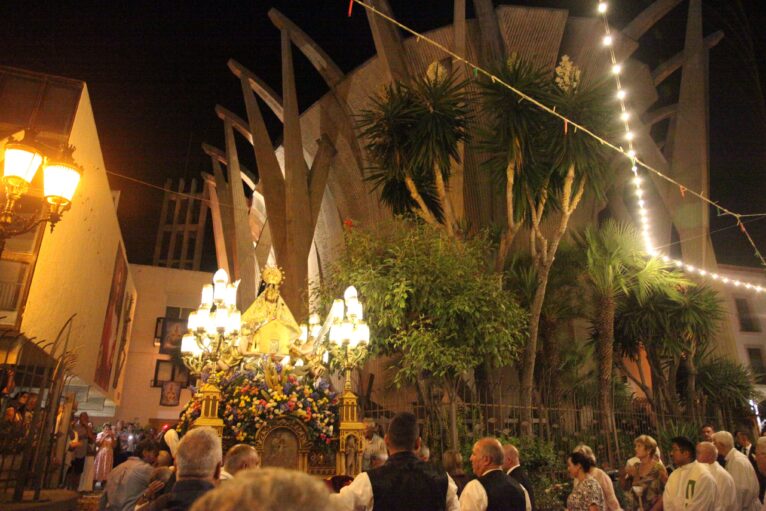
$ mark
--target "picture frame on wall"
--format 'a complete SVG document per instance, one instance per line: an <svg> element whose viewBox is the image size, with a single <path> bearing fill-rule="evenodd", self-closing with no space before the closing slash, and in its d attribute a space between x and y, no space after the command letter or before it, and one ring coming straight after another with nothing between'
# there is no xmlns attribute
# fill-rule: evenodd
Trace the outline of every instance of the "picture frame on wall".
<svg viewBox="0 0 766 511"><path fill-rule="evenodd" d="M185 388L189 386L190 380L190 376L188 368L181 362L176 361L174 364L174 371L172 381L180 384L181 388Z"/></svg>
<svg viewBox="0 0 766 511"><path fill-rule="evenodd" d="M160 340L160 346L159 353L171 355L180 354L181 342L183 336L187 330L187 320L170 318L164 318L162 324L162 332Z"/></svg>
<svg viewBox="0 0 766 511"><path fill-rule="evenodd" d="M162 384L160 400L160 406L178 406L180 402L181 387L180 383L172 381L167 381Z"/></svg>
<svg viewBox="0 0 766 511"><path fill-rule="evenodd" d="M174 375L174 363L170 360L157 360L156 362L154 376L152 386L155 387L162 387L164 383L173 381Z"/></svg>

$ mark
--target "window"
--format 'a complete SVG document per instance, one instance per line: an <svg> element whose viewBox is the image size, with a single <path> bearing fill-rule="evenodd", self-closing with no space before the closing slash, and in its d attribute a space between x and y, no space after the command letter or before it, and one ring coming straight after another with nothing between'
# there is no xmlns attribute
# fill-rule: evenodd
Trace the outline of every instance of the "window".
<svg viewBox="0 0 766 511"><path fill-rule="evenodd" d="M750 366L757 384L766 384L766 364L764 364L763 356L761 348L750 347L746 349Z"/></svg>
<svg viewBox="0 0 766 511"><path fill-rule="evenodd" d="M752 312L749 302L746 298L735 298L735 301L741 332L761 332L760 326L756 317Z"/></svg>

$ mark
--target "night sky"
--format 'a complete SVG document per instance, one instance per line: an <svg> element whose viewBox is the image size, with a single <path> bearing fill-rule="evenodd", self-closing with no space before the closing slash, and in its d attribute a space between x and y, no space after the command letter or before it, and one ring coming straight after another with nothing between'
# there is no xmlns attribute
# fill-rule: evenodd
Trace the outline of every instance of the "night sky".
<svg viewBox="0 0 766 511"><path fill-rule="evenodd" d="M279 32L265 15L270 7L277 7L319 43L346 73L373 55L374 49L363 8L356 5L352 19L346 16L348 0L315 0L224 2L133 1L127 2L3 2L0 8L4 29L0 33L0 64L84 80L88 84L107 170L161 186L168 177L190 179L210 170L209 158L199 148L203 141L222 147L223 129L212 108L218 103L245 117L239 82L225 65L233 57L267 81L276 90L280 90ZM766 39L762 31L766 15L756 12L756 2L717 0L705 2L705 32L723 30L727 37L710 53L711 196L725 206L743 213L766 212L766 112L762 93L766 71ZM151 263L162 192L110 174L111 187L122 191L119 214L130 262ZM687 3L683 3L643 38L637 56L653 67L681 48ZM419 31L451 23L452 0L389 0L398 18ZM759 264L731 219L712 216L713 239L720 262L755 265ZM327 91L325 84L301 54L294 49L299 98L303 110ZM619 28L649 4L650 0L611 0L610 19ZM502 3L568 8L573 15L592 15L596 0L528 1ZM766 219L753 219L748 225L757 243L766 254ZM679 76L661 87L662 102L673 102ZM281 130L275 117L266 119L275 138ZM240 153L245 164L254 168L251 149ZM214 265L214 255L208 251L206 260Z"/></svg>

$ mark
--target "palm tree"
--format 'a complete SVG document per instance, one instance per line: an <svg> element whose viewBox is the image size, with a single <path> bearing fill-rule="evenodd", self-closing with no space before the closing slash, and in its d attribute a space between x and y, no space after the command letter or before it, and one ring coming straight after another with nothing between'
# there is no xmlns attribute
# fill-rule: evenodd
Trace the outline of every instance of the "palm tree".
<svg viewBox="0 0 766 511"><path fill-rule="evenodd" d="M608 219L599 230L590 226L585 231L583 246L587 259L586 274L593 296L593 309L591 317L597 349L599 384L599 400L603 430L607 433L614 433L614 420L612 406L612 377L614 366L614 330L615 316L618 304L629 295L634 295L641 304L653 293L662 292L669 296L678 295L676 289L691 283L679 274L670 271L660 258L649 259L643 251L642 237L635 227Z"/></svg>
<svg viewBox="0 0 766 511"><path fill-rule="evenodd" d="M652 388L648 390L642 375L638 380L623 366L622 371L645 391L655 412L661 415L667 411L676 416L681 416L681 401L676 390L679 380L679 370L683 364L686 370L686 414L696 418L700 416L703 408L697 386L701 366L708 363L708 347L713 340L723 314L721 303L716 291L704 285L681 287L671 296L661 290L640 303L634 296L628 296L617 312L615 324L616 348L620 354L637 359L643 349L651 370Z"/></svg>
<svg viewBox="0 0 766 511"><path fill-rule="evenodd" d="M482 108L488 120L486 128L480 130L481 137L480 146L489 156L483 166L505 190L506 214L506 224L501 235L495 266L496 271L503 271L510 246L521 227L527 204L524 198L524 182L518 178L525 167L535 156L534 140L543 128L546 114L536 106L527 101L520 101L518 95L496 81L480 81ZM514 54L505 64L495 71L496 76L529 96L546 101L550 96L550 85L546 72L529 61Z"/></svg>
<svg viewBox="0 0 766 511"><path fill-rule="evenodd" d="M522 432L531 436L531 401L541 314L550 272L560 243L567 230L570 219L588 188L600 196L607 184L608 155L603 144L557 119L549 118L540 141L543 145L538 154L546 155L549 161L544 162L542 157L524 173L525 193L530 219L530 251L538 272L536 292L530 308L530 337L522 358L520 399ZM606 136L610 135L614 126L614 103L610 98L611 89L607 81L587 85L583 82L580 71L565 55L556 69L555 87L553 87L552 105L567 118ZM544 233L541 223L551 208L558 208L558 217L551 235Z"/></svg>
<svg viewBox="0 0 766 511"><path fill-rule="evenodd" d="M465 88L466 83L448 75L442 66L433 65L425 77L416 79L410 84L395 83L386 87L382 95L373 98L371 108L362 111L358 119L362 137L366 140L365 146L373 165L367 178L381 188L382 199L397 214L410 213L433 225L443 225L448 235L454 236L457 222L447 192L452 162L460 162L459 146L467 140L469 119Z"/></svg>

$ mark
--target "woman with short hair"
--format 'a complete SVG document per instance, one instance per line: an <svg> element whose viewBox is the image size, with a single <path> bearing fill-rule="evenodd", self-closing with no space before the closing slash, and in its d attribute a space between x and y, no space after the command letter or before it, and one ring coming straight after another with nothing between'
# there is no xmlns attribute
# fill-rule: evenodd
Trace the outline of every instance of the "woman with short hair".
<svg viewBox="0 0 766 511"><path fill-rule="evenodd" d="M630 501L630 510L650 510L661 499L665 484L668 478L667 471L658 456L657 441L648 435L641 435L634 440L635 457L628 461L624 478L622 478L622 487Z"/></svg>

